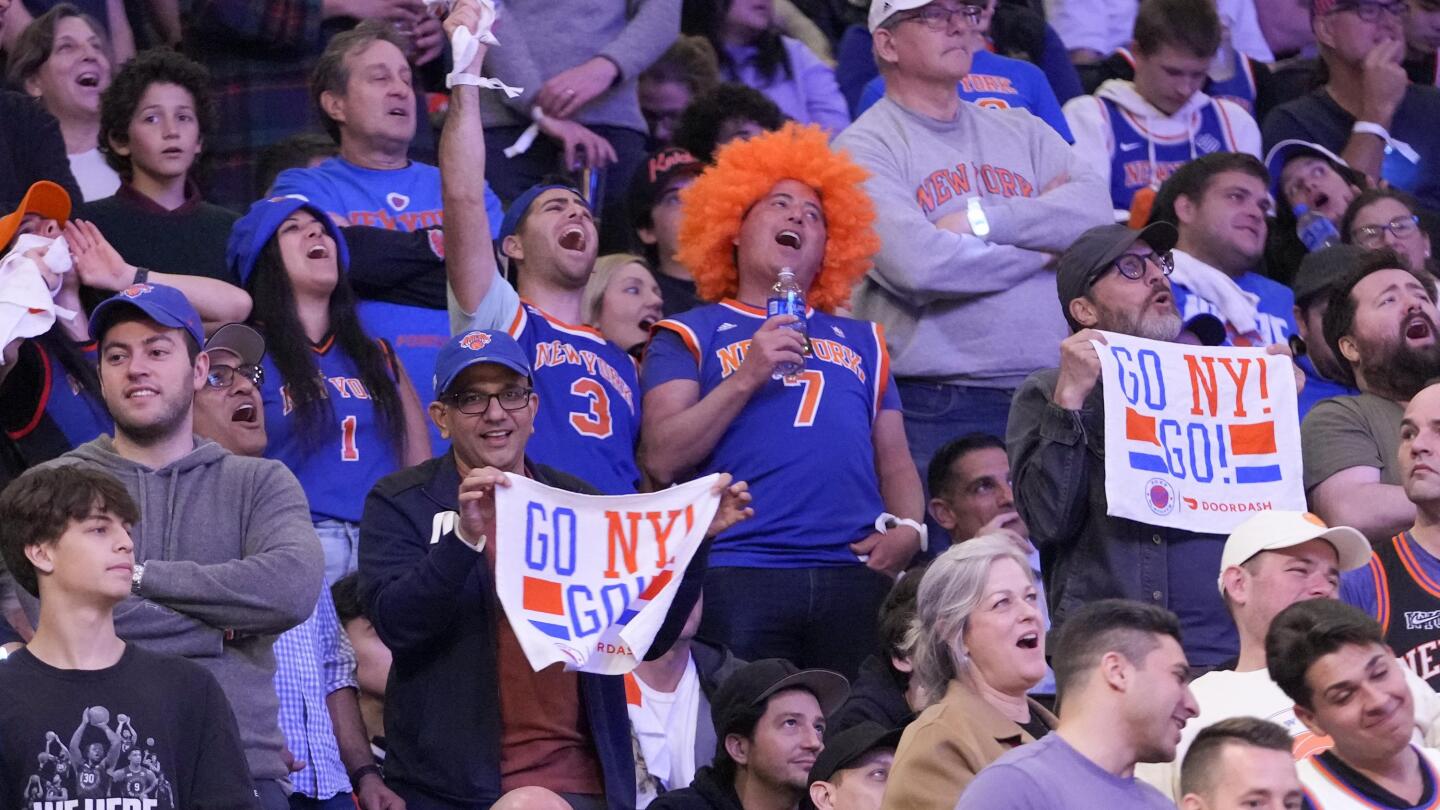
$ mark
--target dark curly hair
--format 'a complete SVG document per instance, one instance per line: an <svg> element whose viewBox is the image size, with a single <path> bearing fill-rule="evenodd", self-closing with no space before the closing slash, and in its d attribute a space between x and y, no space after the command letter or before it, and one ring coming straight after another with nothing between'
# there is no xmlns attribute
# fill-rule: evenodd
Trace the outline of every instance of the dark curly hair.
<svg viewBox="0 0 1440 810"><path fill-rule="evenodd" d="M747 85L736 83L721 83L709 91L694 98L682 115L674 137L675 145L685 149L703 163L712 163L716 148L719 129L724 122L736 120L751 120L767 131L777 131L787 119L776 104L759 91Z"/></svg>
<svg viewBox="0 0 1440 810"><path fill-rule="evenodd" d="M128 129L146 91L154 84L175 84L190 93L198 123L201 143L206 142L214 131L216 115L209 74L203 66L181 54L167 49L151 49L139 54L121 68L101 98L101 129L100 148L110 166L127 179L134 174L130 157L116 153L114 146L127 144L129 139Z"/></svg>

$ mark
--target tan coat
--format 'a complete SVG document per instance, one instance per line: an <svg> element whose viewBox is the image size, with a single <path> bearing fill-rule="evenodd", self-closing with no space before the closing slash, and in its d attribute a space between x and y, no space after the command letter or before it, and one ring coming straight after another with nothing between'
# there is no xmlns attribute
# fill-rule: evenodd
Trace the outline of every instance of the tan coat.
<svg viewBox="0 0 1440 810"><path fill-rule="evenodd" d="M952 679L942 700L924 711L904 730L887 783L882 810L953 810L962 792L979 770L1016 746L1035 741L1032 736L1002 714L965 683ZM1030 712L1052 729L1058 724L1055 716L1031 699Z"/></svg>

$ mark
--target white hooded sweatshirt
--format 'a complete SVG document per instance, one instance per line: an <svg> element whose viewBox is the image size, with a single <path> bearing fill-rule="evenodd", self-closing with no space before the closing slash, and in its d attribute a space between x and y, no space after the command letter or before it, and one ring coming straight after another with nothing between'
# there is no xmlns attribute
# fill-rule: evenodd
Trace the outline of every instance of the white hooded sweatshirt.
<svg viewBox="0 0 1440 810"><path fill-rule="evenodd" d="M1074 137L1074 150L1081 161L1098 169L1109 189L1111 179L1112 157L1117 144L1103 99L1111 101L1128 113L1140 131L1151 139L1150 160L1154 177L1154 145L1189 142L1192 157L1199 157L1207 151L1196 146L1195 137L1201 124L1201 112L1207 105L1216 104L1218 116L1232 137L1235 150L1261 157L1261 138L1259 128L1253 118L1239 105L1224 99L1214 99L1199 90L1173 115L1167 115L1139 95L1132 81L1113 79L1103 83L1093 96L1077 96L1063 106L1063 112ZM1117 217L1123 220L1125 212L1117 212Z"/></svg>

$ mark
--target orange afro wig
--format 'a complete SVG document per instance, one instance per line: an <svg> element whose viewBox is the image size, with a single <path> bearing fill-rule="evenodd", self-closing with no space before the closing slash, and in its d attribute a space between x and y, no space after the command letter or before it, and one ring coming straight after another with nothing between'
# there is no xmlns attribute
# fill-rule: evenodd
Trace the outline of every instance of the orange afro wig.
<svg viewBox="0 0 1440 810"><path fill-rule="evenodd" d="M714 302L738 292L735 246L745 214L781 180L792 179L811 187L820 199L827 227L827 240L822 265L808 292L808 304L827 313L848 304L852 288L871 265L871 259L881 245L873 229L874 206L862 185L869 174L842 152L831 150L826 133L816 125L803 126L790 122L781 129L744 141L734 141L719 149L715 163L681 193L682 213L677 258L693 272L699 297Z"/></svg>

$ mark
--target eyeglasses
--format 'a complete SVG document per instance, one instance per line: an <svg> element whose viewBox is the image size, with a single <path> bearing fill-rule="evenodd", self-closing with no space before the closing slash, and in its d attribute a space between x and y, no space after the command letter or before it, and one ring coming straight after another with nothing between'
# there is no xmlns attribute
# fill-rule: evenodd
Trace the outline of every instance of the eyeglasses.
<svg viewBox="0 0 1440 810"><path fill-rule="evenodd" d="M1366 22L1375 22L1383 11L1394 17L1406 17L1410 10L1409 3L1405 0L1393 0L1389 2L1380 2L1376 0L1357 0L1353 2L1341 2L1331 9L1330 14L1348 11L1354 12L1359 19Z"/></svg>
<svg viewBox="0 0 1440 810"><path fill-rule="evenodd" d="M205 385L212 388L221 389L229 388L233 383L234 377L237 373L257 387L263 386L264 378L264 369L255 365L249 365L233 366L221 364L211 364Z"/></svg>
<svg viewBox="0 0 1440 810"><path fill-rule="evenodd" d="M957 18L962 18L964 23L969 26L978 25L985 10L983 5L967 4L952 8L938 5L933 3L898 19L897 23L912 20L918 21L933 31L947 31L951 29Z"/></svg>
<svg viewBox="0 0 1440 810"><path fill-rule="evenodd" d="M1111 266L1115 268L1121 275L1130 280L1141 280L1145 275L1147 262L1155 264L1161 271L1163 275L1168 277L1174 270L1173 254L1169 251L1161 253L1137 254L1123 254L1111 262ZM1096 281L1105 276L1103 272L1094 277L1090 283L1092 287Z"/></svg>
<svg viewBox="0 0 1440 810"><path fill-rule="evenodd" d="M1385 235L1387 231L1397 239L1407 238L1417 233L1419 220L1417 215L1410 215L1397 217L1385 224L1363 226L1353 230L1353 238L1355 243L1363 247L1371 249L1383 247Z"/></svg>
<svg viewBox="0 0 1440 810"><path fill-rule="evenodd" d="M465 391L450 396L446 399L463 414L472 415L482 414L488 411L491 399L498 400L502 409L509 411L519 411L529 404L533 388L510 388L494 394Z"/></svg>

